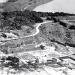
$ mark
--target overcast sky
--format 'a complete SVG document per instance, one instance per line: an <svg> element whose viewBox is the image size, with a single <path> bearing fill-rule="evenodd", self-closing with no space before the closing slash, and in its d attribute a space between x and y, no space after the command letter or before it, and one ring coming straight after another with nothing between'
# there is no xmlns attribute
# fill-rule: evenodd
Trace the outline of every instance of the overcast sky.
<svg viewBox="0 0 75 75"><path fill-rule="evenodd" d="M49 12L59 11L62 12L75 13L75 0L54 0L50 2L39 6L34 9L36 11Z"/></svg>

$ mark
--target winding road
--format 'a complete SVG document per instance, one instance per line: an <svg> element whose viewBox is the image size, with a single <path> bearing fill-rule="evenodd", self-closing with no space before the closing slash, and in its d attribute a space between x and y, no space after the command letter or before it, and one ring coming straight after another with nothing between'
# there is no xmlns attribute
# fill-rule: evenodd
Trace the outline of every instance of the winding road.
<svg viewBox="0 0 75 75"><path fill-rule="evenodd" d="M40 32L39 28L42 24L49 23L51 21L47 21L40 23L36 24L37 28L36 26L36 32L33 34L26 36L25 37L35 36L36 35Z"/></svg>
<svg viewBox="0 0 75 75"><path fill-rule="evenodd" d="M20 39L27 37L35 36L36 35L40 32L39 27L43 24L51 22L52 21L43 21L45 22L35 24L34 26L36 26L35 31L36 29L35 33L32 34L27 36L22 37L18 37L14 35L12 34L14 33L5 33L8 37L12 37L10 38L6 38L0 37L0 41L2 42L7 41Z"/></svg>

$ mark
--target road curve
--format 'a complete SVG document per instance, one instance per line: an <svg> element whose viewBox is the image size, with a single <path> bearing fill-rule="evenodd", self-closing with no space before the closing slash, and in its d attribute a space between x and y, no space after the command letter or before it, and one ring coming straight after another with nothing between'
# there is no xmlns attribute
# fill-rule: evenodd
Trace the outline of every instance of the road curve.
<svg viewBox="0 0 75 75"><path fill-rule="evenodd" d="M34 36L38 34L40 32L39 27L43 24L51 22L52 21L44 21L46 22L38 23L36 25L36 32L33 34L27 36L21 37L21 38Z"/></svg>
<svg viewBox="0 0 75 75"><path fill-rule="evenodd" d="M43 24L51 22L52 21L45 21L41 23L37 23L35 26L36 26L35 31L36 29L35 33L32 34L27 36L21 37L16 37L18 36L14 37L15 35L11 38L6 38L6 39L2 37L0 37L0 41L2 42L7 41L20 39L27 37L35 36L36 35L40 32L39 27ZM13 33L7 33L5 33L10 35L11 34ZM12 36L13 35L11 35L11 36Z"/></svg>

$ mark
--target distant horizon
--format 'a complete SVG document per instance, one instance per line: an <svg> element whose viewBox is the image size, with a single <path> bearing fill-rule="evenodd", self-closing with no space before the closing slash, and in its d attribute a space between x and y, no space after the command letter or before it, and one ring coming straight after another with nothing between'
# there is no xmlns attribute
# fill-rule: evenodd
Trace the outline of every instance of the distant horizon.
<svg viewBox="0 0 75 75"><path fill-rule="evenodd" d="M75 0L54 0L50 2L39 6L34 9L33 11L42 12L54 12L52 13L57 12L61 12L68 13L75 14Z"/></svg>

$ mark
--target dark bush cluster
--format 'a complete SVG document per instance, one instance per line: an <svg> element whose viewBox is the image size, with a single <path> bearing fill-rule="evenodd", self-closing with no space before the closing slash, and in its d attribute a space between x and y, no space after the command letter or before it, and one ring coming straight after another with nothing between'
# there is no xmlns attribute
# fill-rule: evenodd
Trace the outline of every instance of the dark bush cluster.
<svg viewBox="0 0 75 75"><path fill-rule="evenodd" d="M0 27L6 27L6 25L8 29L16 29L20 30L21 28L21 26L25 25L30 27L33 28L35 27L33 26L36 22L37 23L43 22L42 17L45 17L49 20L54 20L52 21L57 22L59 21L55 18L53 17L62 16L68 16L72 15L71 16L75 14L70 14L61 12L54 12L56 13L48 12L39 12L26 10L24 11L19 11L7 12L3 12L2 15L3 16L2 19L2 25ZM64 25L65 26L66 26L65 23L64 23L60 21L60 24Z"/></svg>
<svg viewBox="0 0 75 75"><path fill-rule="evenodd" d="M75 26L73 25L72 25L68 28L71 30L75 30Z"/></svg>
<svg viewBox="0 0 75 75"><path fill-rule="evenodd" d="M3 66L7 67L11 67L17 69L19 68L19 59L16 57L9 56L7 57L4 58L4 56L1 60L1 61L3 65ZM7 61L9 62L6 62Z"/></svg>
<svg viewBox="0 0 75 75"><path fill-rule="evenodd" d="M52 17L65 16L75 16L75 14L71 14L62 12L54 12L56 13L48 12L38 12L32 11L32 12L41 17L47 17L51 16Z"/></svg>
<svg viewBox="0 0 75 75"><path fill-rule="evenodd" d="M67 24L61 21L59 21L59 24L65 27L67 27Z"/></svg>
<svg viewBox="0 0 75 75"><path fill-rule="evenodd" d="M44 22L43 21L41 18L31 11L27 10L24 11L18 11L8 12L4 12L1 14L5 17L1 18L3 19L1 27L6 27L12 29L16 29L20 30L22 25L23 27L25 25L30 27L33 28L33 25L36 23Z"/></svg>
<svg viewBox="0 0 75 75"><path fill-rule="evenodd" d="M8 2L17 2L19 0L8 0Z"/></svg>

